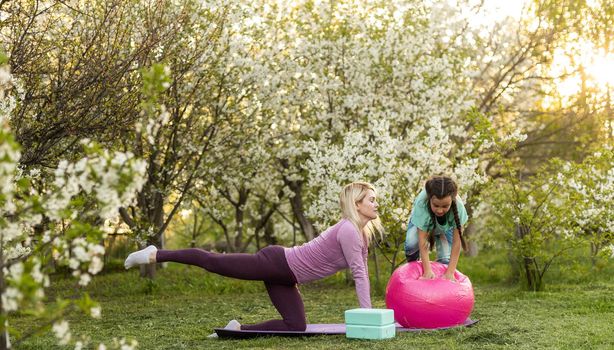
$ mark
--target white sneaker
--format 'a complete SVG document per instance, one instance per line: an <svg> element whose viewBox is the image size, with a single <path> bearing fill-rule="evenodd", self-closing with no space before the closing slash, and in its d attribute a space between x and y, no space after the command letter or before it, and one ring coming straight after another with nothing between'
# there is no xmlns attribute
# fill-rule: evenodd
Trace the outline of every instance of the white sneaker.
<svg viewBox="0 0 614 350"><path fill-rule="evenodd" d="M149 258L152 252L157 252L157 248L153 245L151 245L143 249L132 253L126 258L124 265L126 270L137 265L149 264Z"/></svg>
<svg viewBox="0 0 614 350"><path fill-rule="evenodd" d="M229 322L224 328L224 329L233 330L241 330L241 325L238 321L233 319L234 320L229 321Z"/></svg>
<svg viewBox="0 0 614 350"><path fill-rule="evenodd" d="M224 328L224 329L233 330L239 330L241 329L241 325L238 321L233 319L234 320L229 321L229 322ZM218 338L218 337L217 333L213 333L206 337L209 338Z"/></svg>

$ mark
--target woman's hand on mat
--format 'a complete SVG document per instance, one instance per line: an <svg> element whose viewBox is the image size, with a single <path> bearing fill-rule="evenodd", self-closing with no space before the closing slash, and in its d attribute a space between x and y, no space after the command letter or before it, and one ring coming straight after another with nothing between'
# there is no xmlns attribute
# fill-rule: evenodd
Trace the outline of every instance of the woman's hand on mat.
<svg viewBox="0 0 614 350"><path fill-rule="evenodd" d="M430 280L435 278L435 274L431 271L424 271L423 275L419 278L421 279Z"/></svg>
<svg viewBox="0 0 614 350"><path fill-rule="evenodd" d="M454 276L454 272L445 272L442 277L445 279L455 283L456 282L457 282Z"/></svg>

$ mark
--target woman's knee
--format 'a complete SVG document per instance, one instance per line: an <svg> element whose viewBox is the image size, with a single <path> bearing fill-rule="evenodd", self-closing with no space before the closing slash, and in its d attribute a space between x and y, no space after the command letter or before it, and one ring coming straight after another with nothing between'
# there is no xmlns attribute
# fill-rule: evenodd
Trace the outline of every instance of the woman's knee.
<svg viewBox="0 0 614 350"><path fill-rule="evenodd" d="M301 319L297 317L296 319L286 320L284 320L289 330L294 331L298 331L302 332L306 330L306 319L304 318Z"/></svg>

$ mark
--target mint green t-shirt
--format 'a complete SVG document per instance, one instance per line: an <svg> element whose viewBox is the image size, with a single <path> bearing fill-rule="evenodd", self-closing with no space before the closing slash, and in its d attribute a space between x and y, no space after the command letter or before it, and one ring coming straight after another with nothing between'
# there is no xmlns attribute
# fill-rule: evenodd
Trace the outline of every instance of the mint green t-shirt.
<svg viewBox="0 0 614 350"><path fill-rule="evenodd" d="M423 231L428 232L432 229L432 220L428 209L427 194L424 188L419 194L415 200L412 209L410 220L413 224ZM444 215L445 221L443 225L437 223L437 228L445 232L456 227L454 216L452 209L451 209ZM465 206L461 199L457 195L456 200L459 218L462 226L467 222L468 218Z"/></svg>

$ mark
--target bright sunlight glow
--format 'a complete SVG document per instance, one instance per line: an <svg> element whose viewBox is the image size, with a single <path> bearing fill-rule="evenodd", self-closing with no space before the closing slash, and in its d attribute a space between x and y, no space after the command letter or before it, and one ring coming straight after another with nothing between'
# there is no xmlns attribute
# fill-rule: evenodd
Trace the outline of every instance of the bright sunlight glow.
<svg viewBox="0 0 614 350"><path fill-rule="evenodd" d="M591 43L581 40L576 40L569 43L567 47L557 49L554 53L552 65L550 68L550 74L555 77L555 90L541 102L544 108L548 108L553 106L564 107L571 103L571 99L580 92L583 86L597 93L605 93L610 89L614 87L614 54L610 53L606 54L603 50L595 48ZM581 66L583 73L577 68ZM584 76L585 82L581 81Z"/></svg>
<svg viewBox="0 0 614 350"><path fill-rule="evenodd" d="M608 88L614 86L614 54L605 55L601 54L602 55L596 55L593 60L593 63L587 67L586 71L595 82L597 84L602 87Z"/></svg>

